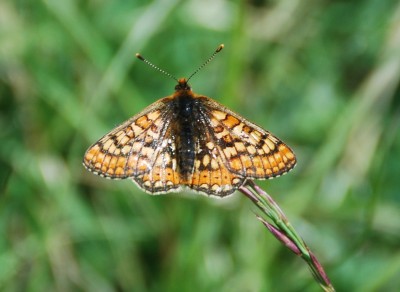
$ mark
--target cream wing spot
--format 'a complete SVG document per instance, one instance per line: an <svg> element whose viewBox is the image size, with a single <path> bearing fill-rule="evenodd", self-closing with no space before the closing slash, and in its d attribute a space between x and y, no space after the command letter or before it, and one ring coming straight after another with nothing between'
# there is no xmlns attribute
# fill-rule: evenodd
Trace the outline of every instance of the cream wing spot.
<svg viewBox="0 0 400 292"><path fill-rule="evenodd" d="M227 114L227 113L217 110L214 110L213 112L213 116L214 116L219 120L224 120L226 118Z"/></svg>
<svg viewBox="0 0 400 292"><path fill-rule="evenodd" d="M241 180L238 178L234 178L233 180L232 178L232 183L235 184L239 184Z"/></svg>
<svg viewBox="0 0 400 292"><path fill-rule="evenodd" d="M150 120L154 121L155 120L159 117L160 117L160 112L158 111L153 111L155 112L150 112L147 116Z"/></svg>
<svg viewBox="0 0 400 292"><path fill-rule="evenodd" d="M209 155L205 154L207 155L204 155L203 160L203 166L206 167L207 167L210 162L210 158Z"/></svg>
<svg viewBox="0 0 400 292"><path fill-rule="evenodd" d="M104 149L102 150L108 151L111 145L113 145L113 141L110 139L108 140L104 143L104 144L102 148Z"/></svg>
<svg viewBox="0 0 400 292"><path fill-rule="evenodd" d="M215 146L213 142L208 142L206 145L209 150L211 150L215 148Z"/></svg>
<svg viewBox="0 0 400 292"><path fill-rule="evenodd" d="M275 144L271 139L269 136L268 138L264 140L265 143L269 149L273 151L275 148Z"/></svg>
<svg viewBox="0 0 400 292"><path fill-rule="evenodd" d="M237 156L237 152L235 148L233 147L225 147L227 148L223 149L223 151L225 154L225 155L228 159L234 156Z"/></svg>
<svg viewBox="0 0 400 292"><path fill-rule="evenodd" d="M121 149L121 153L125 155L129 153L132 148L131 146L127 145L126 145Z"/></svg>
<svg viewBox="0 0 400 292"><path fill-rule="evenodd" d="M211 162L211 167L213 170L217 170L219 167L218 163L216 159L212 159Z"/></svg>
<svg viewBox="0 0 400 292"><path fill-rule="evenodd" d="M132 124L132 130L135 136L139 136L143 131L143 129L137 125L136 124Z"/></svg>
<svg viewBox="0 0 400 292"><path fill-rule="evenodd" d="M134 142L132 145L132 150L134 153L138 153L142 147L143 146L142 142Z"/></svg>
<svg viewBox="0 0 400 292"><path fill-rule="evenodd" d="M245 145L244 147L244 143L240 142L235 142L234 144L237 151L240 152L245 152L246 150Z"/></svg>
<svg viewBox="0 0 400 292"><path fill-rule="evenodd" d="M257 151L256 148L252 145L248 146L247 149L248 153L252 155L256 154Z"/></svg>

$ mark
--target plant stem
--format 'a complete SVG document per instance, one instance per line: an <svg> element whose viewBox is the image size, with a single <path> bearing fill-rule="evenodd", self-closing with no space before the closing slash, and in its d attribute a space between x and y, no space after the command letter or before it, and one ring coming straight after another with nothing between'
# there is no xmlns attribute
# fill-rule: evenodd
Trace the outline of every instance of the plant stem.
<svg viewBox="0 0 400 292"><path fill-rule="evenodd" d="M247 180L245 184L239 189L242 193L252 200L261 211L272 220L274 224L270 223L261 217L257 215L257 217L268 229L274 236L297 255L301 257L308 265L315 279L324 291L335 291L335 290L331 283L322 266L301 237L297 233L283 212L274 200L263 190L251 180Z"/></svg>

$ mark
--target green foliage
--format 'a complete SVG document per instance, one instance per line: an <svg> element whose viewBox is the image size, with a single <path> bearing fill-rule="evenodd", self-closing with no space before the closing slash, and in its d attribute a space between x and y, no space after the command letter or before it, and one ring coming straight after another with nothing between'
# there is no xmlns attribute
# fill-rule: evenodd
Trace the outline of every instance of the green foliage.
<svg viewBox="0 0 400 292"><path fill-rule="evenodd" d="M173 92L174 82L135 59L136 51L177 77L189 76L222 42L226 48L190 82L195 92L210 96L277 135L294 149L298 157L298 166L289 174L271 181L259 183L279 204L318 258L338 291L395 291L400 285L400 199L399 195L400 151L400 33L400 4L396 0L334 1L225 1L178 1L174 0L134 1L5 0L0 3L0 233L0 291L320 291L303 262L278 243L254 217L252 203L238 193L222 201L189 193L155 197L145 194L129 181L109 181L93 175L84 169L81 162L85 150L102 135L152 102Z"/></svg>

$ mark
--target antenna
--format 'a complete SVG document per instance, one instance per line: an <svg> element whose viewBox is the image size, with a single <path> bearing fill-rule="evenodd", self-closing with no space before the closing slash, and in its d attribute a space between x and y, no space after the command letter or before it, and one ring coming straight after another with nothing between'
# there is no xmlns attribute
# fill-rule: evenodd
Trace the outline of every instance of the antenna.
<svg viewBox="0 0 400 292"><path fill-rule="evenodd" d="M155 65L153 64L138 53L136 53L136 57L147 64L151 67L160 72L164 74L178 82L179 82L178 79L171 74L167 72L166 71L161 69Z"/></svg>
<svg viewBox="0 0 400 292"><path fill-rule="evenodd" d="M216 54L220 52L224 47L224 44L220 44L218 47L210 57L196 70L191 74L187 80L188 81L204 67L214 58Z"/></svg>
<svg viewBox="0 0 400 292"><path fill-rule="evenodd" d="M157 71L158 71L173 79L179 83L179 80L171 74L163 70L146 59L141 55L138 53L136 53L136 57L147 64L151 67ZM212 60L218 52L219 53L224 47L224 45L222 44L218 46L218 47L214 52L198 69L194 71L186 81L188 81Z"/></svg>

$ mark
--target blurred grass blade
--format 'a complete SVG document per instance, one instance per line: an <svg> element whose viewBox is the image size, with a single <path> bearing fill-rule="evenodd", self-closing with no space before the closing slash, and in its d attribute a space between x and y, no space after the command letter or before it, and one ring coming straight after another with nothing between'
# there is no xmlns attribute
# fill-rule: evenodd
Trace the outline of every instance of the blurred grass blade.
<svg viewBox="0 0 400 292"><path fill-rule="evenodd" d="M272 220L275 225L272 225L262 218L263 217L257 216L257 217L268 229L274 236L297 255L301 256L305 260L318 284L326 291L335 291L335 290L331 283L322 266L303 240L297 233L283 212L272 198L264 191L260 188L251 180L247 180L245 184L239 189L242 193L252 200L261 211Z"/></svg>

